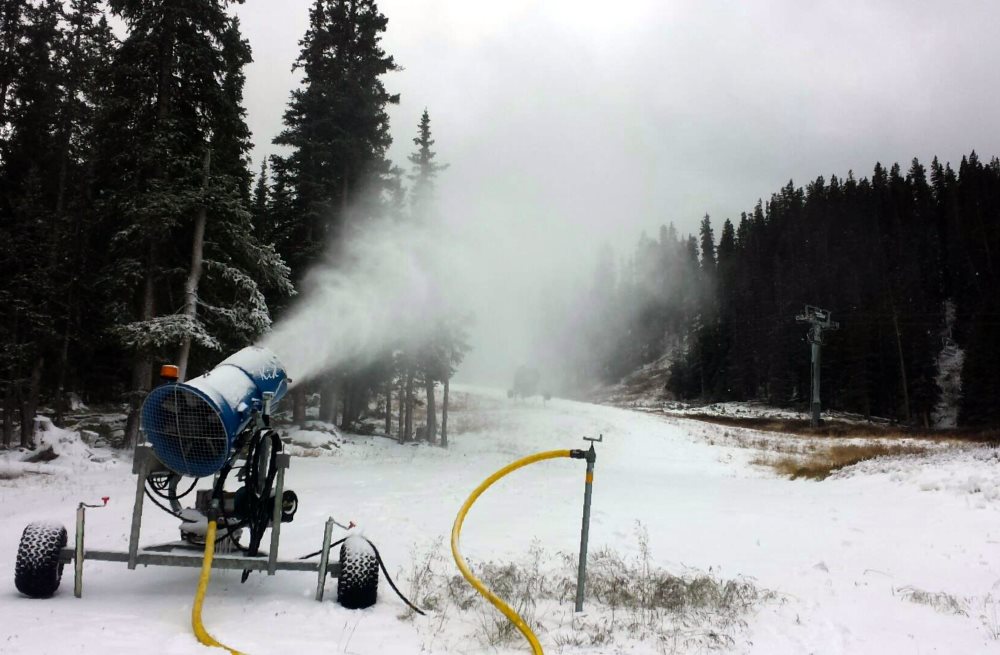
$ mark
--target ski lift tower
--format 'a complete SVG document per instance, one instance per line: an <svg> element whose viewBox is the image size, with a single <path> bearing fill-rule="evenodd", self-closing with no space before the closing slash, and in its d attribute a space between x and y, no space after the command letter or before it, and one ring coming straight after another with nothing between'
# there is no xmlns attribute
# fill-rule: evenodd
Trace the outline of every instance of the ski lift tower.
<svg viewBox="0 0 1000 655"><path fill-rule="evenodd" d="M820 372L821 350L824 330L836 330L840 327L838 322L832 321L830 312L811 305L806 305L805 310L802 314L796 316L796 321L811 324L808 339L811 346L811 370L812 374L811 395L811 427L818 427L820 423Z"/></svg>

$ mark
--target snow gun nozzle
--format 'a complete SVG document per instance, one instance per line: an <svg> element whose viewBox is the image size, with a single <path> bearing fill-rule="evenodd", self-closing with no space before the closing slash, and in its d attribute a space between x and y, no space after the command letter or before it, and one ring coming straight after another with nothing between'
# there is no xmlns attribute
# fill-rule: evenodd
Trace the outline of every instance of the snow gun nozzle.
<svg viewBox="0 0 1000 655"><path fill-rule="evenodd" d="M147 396L141 411L141 426L158 459L177 474L194 477L206 477L222 469L236 446L239 434L257 418L266 425L266 418L288 390L285 369L274 353L264 348L250 346L227 358L210 371L195 378L158 387Z"/></svg>

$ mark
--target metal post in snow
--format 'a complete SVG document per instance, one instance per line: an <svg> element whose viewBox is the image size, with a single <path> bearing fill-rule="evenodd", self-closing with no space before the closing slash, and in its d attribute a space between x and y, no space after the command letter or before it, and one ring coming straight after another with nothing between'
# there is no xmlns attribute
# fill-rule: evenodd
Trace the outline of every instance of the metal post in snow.
<svg viewBox="0 0 1000 655"><path fill-rule="evenodd" d="M578 579L575 603L575 612L582 612L585 593L586 579L586 563L588 551L590 515L593 481L593 473L596 460L596 453L593 443L603 441L603 434L598 439L584 438L592 443L585 457L587 462L583 514L581 532L581 542L578 569Z"/></svg>
<svg viewBox="0 0 1000 655"><path fill-rule="evenodd" d="M821 410L820 391L821 351L821 333L819 329L814 326L811 336L812 374L811 415L811 426L818 427L821 419L820 414Z"/></svg>

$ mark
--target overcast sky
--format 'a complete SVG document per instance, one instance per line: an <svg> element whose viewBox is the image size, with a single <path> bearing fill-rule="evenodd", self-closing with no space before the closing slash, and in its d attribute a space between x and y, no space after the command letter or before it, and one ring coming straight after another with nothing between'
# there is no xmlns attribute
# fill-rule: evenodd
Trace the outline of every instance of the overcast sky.
<svg viewBox="0 0 1000 655"><path fill-rule="evenodd" d="M692 232L706 212L717 227L792 179L799 185L829 174L868 176L875 162L907 164L916 155L927 165L934 154L954 163L973 148L985 159L1000 153L997 70L1000 60L1000 3L993 0L869 0L683 0L595 2L568 0L477 2L466 0L384 0L378 5L390 21L383 45L404 69L385 78L387 88L402 95L400 106L391 109L394 160L403 165L423 107L429 108L439 159L452 165L440 178L439 194L449 222L484 227L479 241L491 244L475 257L487 272L477 282L497 294L496 305L509 308L572 262L589 261L603 242L629 249L643 230L654 236L660 224L673 221L682 232ZM256 145L254 163L269 152L295 79L290 70L307 23L310 0L249 0L237 10L256 59L247 71L246 105ZM510 346L511 359L523 356L523 348Z"/></svg>

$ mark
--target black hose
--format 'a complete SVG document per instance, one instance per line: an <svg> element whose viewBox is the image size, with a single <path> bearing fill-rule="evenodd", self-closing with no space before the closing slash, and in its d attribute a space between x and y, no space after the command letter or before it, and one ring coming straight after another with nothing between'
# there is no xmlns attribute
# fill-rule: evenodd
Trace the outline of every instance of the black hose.
<svg viewBox="0 0 1000 655"><path fill-rule="evenodd" d="M247 522L250 532L250 540L245 553L249 556L255 556L272 517L273 509L267 501L270 497L277 471L277 459L282 447L281 439L275 431L266 430L261 433L260 438L253 440L247 456L248 471L245 480L245 496L248 507L248 517ZM258 452L263 440L269 437L271 441L271 449L265 481L258 494L256 486L260 476ZM252 570L247 569L242 572L241 582L246 582ZM281 499L275 497L274 503L280 503Z"/></svg>
<svg viewBox="0 0 1000 655"><path fill-rule="evenodd" d="M409 607L420 615L426 615L423 611L417 607L401 593L394 583L388 572L377 548L374 543L365 537L362 537L372 548L374 550L378 563L390 586L401 600Z"/></svg>
<svg viewBox="0 0 1000 655"><path fill-rule="evenodd" d="M186 523L194 523L199 521L196 519L187 518L160 503L150 491L149 486L144 486L144 491L147 497L158 507L167 513Z"/></svg>
<svg viewBox="0 0 1000 655"><path fill-rule="evenodd" d="M323 549L314 552L303 556L298 559L302 560L309 559L318 555L322 555ZM328 550L336 546L341 544L348 538L346 537L330 544Z"/></svg>
<svg viewBox="0 0 1000 655"><path fill-rule="evenodd" d="M179 480L183 477L174 473L161 473L150 474L147 479L154 493L165 500L178 500L185 497L193 491L198 482L199 478L194 478L190 486L183 493L177 494L168 493L171 479L175 477ZM162 492L167 491L167 493Z"/></svg>
<svg viewBox="0 0 1000 655"><path fill-rule="evenodd" d="M402 593L397 587L392 579L376 546L372 541L362 536L361 538L365 540L372 548L380 568L391 588L402 601L410 608L422 616L426 613L418 608L407 598ZM301 560L308 559L316 556L322 554L323 549L319 550L299 558ZM341 544L346 541L348 537L343 538L330 544L328 551Z"/></svg>
<svg viewBox="0 0 1000 655"><path fill-rule="evenodd" d="M242 447L242 443L239 443L230 458L220 470L213 493L213 497L217 503L223 517L223 521L227 526L227 532L223 537L228 538L234 548L243 553L246 553L246 548L239 542L234 533L238 529L245 525L245 521L241 521L232 523L225 506L222 493L227 477L238 454Z"/></svg>

